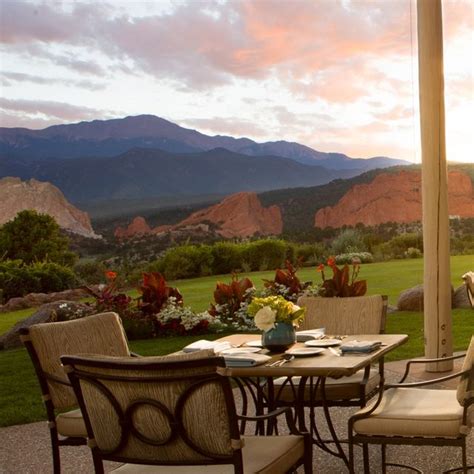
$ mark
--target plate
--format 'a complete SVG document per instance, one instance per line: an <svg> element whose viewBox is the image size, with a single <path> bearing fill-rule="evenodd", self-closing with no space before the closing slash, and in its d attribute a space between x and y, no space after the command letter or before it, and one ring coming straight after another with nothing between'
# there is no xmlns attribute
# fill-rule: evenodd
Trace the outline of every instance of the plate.
<svg viewBox="0 0 474 474"><path fill-rule="evenodd" d="M310 356L317 355L324 352L324 349L320 348L313 348L305 347L301 348L295 348L285 351L285 354L302 357L306 356Z"/></svg>
<svg viewBox="0 0 474 474"><path fill-rule="evenodd" d="M260 347L234 347L236 348L232 348L226 349L220 352L220 354L229 355L236 355L243 354L256 353L260 351Z"/></svg>
<svg viewBox="0 0 474 474"><path fill-rule="evenodd" d="M341 344L341 340L337 339L323 339L321 340L313 340L307 341L306 340L305 345L311 347L325 347L336 346Z"/></svg>
<svg viewBox="0 0 474 474"><path fill-rule="evenodd" d="M254 347L262 348L262 345L261 340L252 340L254 341L249 341L245 343L246 346L250 347Z"/></svg>

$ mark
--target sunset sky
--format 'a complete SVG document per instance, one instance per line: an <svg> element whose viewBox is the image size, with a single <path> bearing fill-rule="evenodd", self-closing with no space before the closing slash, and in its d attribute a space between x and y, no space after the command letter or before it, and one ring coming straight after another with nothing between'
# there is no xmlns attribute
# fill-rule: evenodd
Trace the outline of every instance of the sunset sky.
<svg viewBox="0 0 474 474"><path fill-rule="evenodd" d="M342 152L354 157L388 156L420 162L415 0L317 0L191 1L31 2L0 0L0 126L42 128L54 124L122 117L130 115L153 114L205 133L248 137L258 141L281 140L296 141L321 151ZM474 162L474 88L473 79L474 59L473 30L474 2L470 0L443 0L448 160Z"/></svg>

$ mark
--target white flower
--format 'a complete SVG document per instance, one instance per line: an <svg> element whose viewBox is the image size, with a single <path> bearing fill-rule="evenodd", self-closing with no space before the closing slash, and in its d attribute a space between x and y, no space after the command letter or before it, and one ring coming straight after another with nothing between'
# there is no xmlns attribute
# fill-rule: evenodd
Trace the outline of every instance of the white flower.
<svg viewBox="0 0 474 474"><path fill-rule="evenodd" d="M301 307L293 303L292 304L292 313L296 313L295 312L300 310L301 308Z"/></svg>
<svg viewBox="0 0 474 474"><path fill-rule="evenodd" d="M265 306L259 310L255 315L255 325L260 329L264 331L268 331L275 327L276 313L270 306Z"/></svg>

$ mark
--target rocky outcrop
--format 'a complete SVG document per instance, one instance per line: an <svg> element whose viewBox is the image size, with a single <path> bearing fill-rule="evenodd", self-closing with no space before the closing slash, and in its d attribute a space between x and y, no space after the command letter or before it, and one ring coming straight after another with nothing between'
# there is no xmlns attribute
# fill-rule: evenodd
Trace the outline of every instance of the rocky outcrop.
<svg viewBox="0 0 474 474"><path fill-rule="evenodd" d="M138 216L133 219L132 223L125 228L120 227L116 228L114 234L116 238L121 239L128 238L136 236L145 235L151 233L151 229L144 218L140 216Z"/></svg>
<svg viewBox="0 0 474 474"><path fill-rule="evenodd" d="M218 227L217 233L226 238L241 237L249 237L256 234L265 235L279 235L282 231L283 225L281 212L278 206L272 206L264 208L256 194L252 192L243 192L229 196L221 202L213 206L196 212L180 223L179 227L194 225L205 222L209 222L214 224Z"/></svg>
<svg viewBox="0 0 474 474"><path fill-rule="evenodd" d="M23 297L18 297L10 298L4 305L0 305L0 313L15 311L32 307L38 307L44 304L62 300L79 300L90 296L90 294L87 290L80 288L70 289L59 292L43 293L30 293Z"/></svg>
<svg viewBox="0 0 474 474"><path fill-rule="evenodd" d="M322 208L315 214L315 226L320 228L329 227L338 228L344 225L354 226L359 223L369 226L390 222L408 223L421 220L422 216L421 197L421 173L417 171L402 171L397 174L380 174L369 184L356 185L347 192L335 206ZM449 214L453 216L466 217L474 217L474 191L471 178L466 174L457 171L449 172L448 180Z"/></svg>
<svg viewBox="0 0 474 474"><path fill-rule="evenodd" d="M47 214L53 217L61 228L82 236L90 238L100 238L93 230L87 213L78 209L68 202L60 190L50 183L37 181L34 178L29 181L22 181L18 178L7 177L0 180L0 225L11 220L20 212L24 210L35 210L40 213Z"/></svg>
<svg viewBox="0 0 474 474"><path fill-rule="evenodd" d="M43 323L47 322L64 321L81 318L92 314L96 311L93 307L85 304L63 300L43 305L31 316L18 322L7 332L0 337L0 349L9 349L21 346L20 335L20 329L29 327L35 324Z"/></svg>
<svg viewBox="0 0 474 474"><path fill-rule="evenodd" d="M216 233L225 238L242 237L249 237L257 234L262 235L277 235L282 232L283 224L280 208L274 205L267 208L263 207L256 193L250 192L243 192L229 196L221 202L208 208L197 211L181 222L173 226L161 226L151 229L143 217L138 217L126 228L117 228L114 235L118 238L128 238L141 235L152 234L157 234L165 232L183 232L187 229L205 229L209 230L209 223L214 225Z"/></svg>

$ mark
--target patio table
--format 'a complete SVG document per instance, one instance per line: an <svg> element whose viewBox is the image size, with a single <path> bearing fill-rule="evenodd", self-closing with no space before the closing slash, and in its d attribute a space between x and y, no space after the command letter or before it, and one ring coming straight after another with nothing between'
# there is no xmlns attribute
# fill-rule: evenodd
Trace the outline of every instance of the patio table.
<svg viewBox="0 0 474 474"><path fill-rule="evenodd" d="M348 467L348 461L347 456L342 448L332 423L329 409L325 399L325 383L327 377L338 378L351 375L364 368L376 362L381 363L381 376L380 387L383 388L383 359L385 355L403 344L408 340L408 335L381 334L373 335L353 335L344 337L343 342L354 340L375 341L381 341L381 347L369 353L345 353L341 355L336 355L329 349L325 349L320 355L312 356L296 357L281 366L273 367L267 364L249 367L228 367L219 369L220 374L245 381L239 384L242 393L244 387L256 391L252 396L256 406L256 414L262 414L266 403L268 411L275 408L277 400L273 383L273 378L286 377L301 377L294 391L294 398L293 405L297 422L300 430L307 431L305 416L305 391L308 383L310 388L310 397L314 396L318 387L321 391L324 414L337 452L332 451L319 435L315 422L314 407L310 405L310 427L313 437L313 442L326 451L343 459ZM217 341L226 341L235 346L243 346L247 342L259 340L262 336L253 334L236 334L221 338ZM282 354L270 354L274 358L268 363L282 358ZM272 432L274 426L267 426L267 435ZM292 348L305 347L303 343L297 343ZM262 433L264 428L260 425L257 429ZM266 380L265 384L261 384L261 380ZM248 401L244 400L245 406Z"/></svg>

